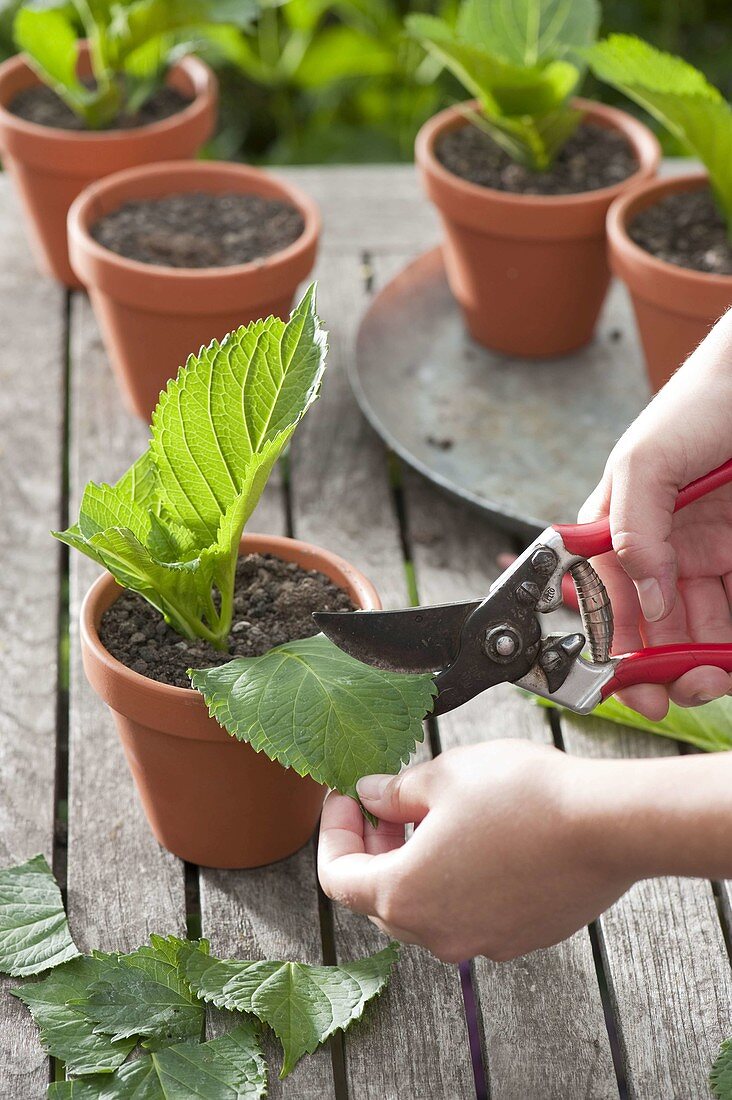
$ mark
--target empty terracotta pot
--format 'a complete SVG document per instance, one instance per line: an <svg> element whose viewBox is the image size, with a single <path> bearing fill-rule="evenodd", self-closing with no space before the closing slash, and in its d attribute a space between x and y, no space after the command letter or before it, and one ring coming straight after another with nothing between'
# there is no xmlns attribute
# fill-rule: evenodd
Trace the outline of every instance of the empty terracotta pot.
<svg viewBox="0 0 732 1100"><path fill-rule="evenodd" d="M214 130L216 120L217 82L211 68L195 57L184 58L168 74L167 83L192 100L189 106L169 118L134 129L101 131L69 131L36 124L20 118L6 108L19 91L42 83L21 54L7 60L0 65L0 151L4 166L13 180L24 208L31 246L40 269L71 288L81 285L69 263L66 227L68 209L75 198L89 183L111 173L137 165L194 156ZM78 69L83 77L91 74L86 47L82 48Z"/></svg>
<svg viewBox="0 0 732 1100"><path fill-rule="evenodd" d="M132 169L101 180L81 194L69 211L68 228L71 263L88 290L109 358L129 408L148 421L163 388L190 353L250 321L271 315L288 317L297 287L313 268L320 229L320 217L316 203L296 187L255 168L232 163L183 161ZM227 193L252 193L289 202L300 210L305 223L302 235L285 249L251 263L215 268L180 269L130 260L102 247L90 234L92 224L126 202L188 192Z"/></svg>
<svg viewBox="0 0 732 1100"><path fill-rule="evenodd" d="M628 226L641 211L671 194L709 187L707 174L696 173L648 181L613 203L608 213L607 228L612 270L626 285L629 290L643 348L649 381L654 392L659 390L701 341L716 321L732 304L732 276L701 272L679 266L657 258L634 242L628 234Z"/></svg>
<svg viewBox="0 0 732 1100"><path fill-rule="evenodd" d="M535 358L558 356L581 347L590 340L610 281L606 254L605 217L610 203L620 194L655 173L660 157L659 143L649 129L625 112L578 98L573 103L592 123L619 131L628 139L638 159L638 170L625 180L610 187L571 195L547 196L514 194L469 183L446 169L435 156L435 144L449 131L468 124L462 107L452 107L437 114L422 127L416 139L416 160L426 192L439 210L445 234L443 248L447 279L473 338L488 348L513 355ZM476 110L477 103L465 105Z"/></svg>
<svg viewBox="0 0 732 1100"><path fill-rule="evenodd" d="M165 685L134 672L114 658L100 642L98 630L102 615L123 591L109 574L104 574L91 586L81 609L81 639L84 670L94 690L110 707L148 822L158 841L171 852L191 863L218 868L245 868L259 866L287 857L305 844L316 827L326 789L271 760L228 734L208 713L203 697L197 691ZM269 553L307 569L319 570L346 591L359 609L379 609L381 605L373 585L346 561L325 550L295 539L252 534L243 536L239 553Z"/></svg>

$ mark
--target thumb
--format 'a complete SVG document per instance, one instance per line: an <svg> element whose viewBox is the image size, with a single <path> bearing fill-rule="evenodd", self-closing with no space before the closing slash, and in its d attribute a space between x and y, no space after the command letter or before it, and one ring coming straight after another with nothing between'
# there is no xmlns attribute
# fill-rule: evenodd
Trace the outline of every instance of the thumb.
<svg viewBox="0 0 732 1100"><path fill-rule="evenodd" d="M432 761L405 770L399 775L374 774L361 778L357 783L357 793L365 808L382 821L403 824L422 821L429 809L429 773Z"/></svg>
<svg viewBox="0 0 732 1100"><path fill-rule="evenodd" d="M614 470L609 516L614 551L623 569L634 583L644 617L651 623L665 618L674 607L677 593L677 561L675 551L669 541L675 503L679 488L675 481L651 455L632 455L628 461Z"/></svg>

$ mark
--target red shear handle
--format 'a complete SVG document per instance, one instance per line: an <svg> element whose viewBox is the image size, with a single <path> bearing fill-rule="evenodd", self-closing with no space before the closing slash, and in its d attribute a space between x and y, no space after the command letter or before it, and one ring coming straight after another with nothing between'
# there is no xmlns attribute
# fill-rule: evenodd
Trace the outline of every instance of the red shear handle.
<svg viewBox="0 0 732 1100"><path fill-rule="evenodd" d="M624 656L616 666L614 676L602 689L603 698L629 687L641 684L666 684L672 682L688 671L701 666L715 666L732 674L732 644L682 644L652 647Z"/></svg>
<svg viewBox="0 0 732 1100"><path fill-rule="evenodd" d="M571 553L588 558L608 552L612 549L612 541L608 517L606 517L590 523L582 524L552 525L562 538L566 549ZM732 459L726 463L688 485L678 493L674 511L677 511L714 490L732 481Z"/></svg>

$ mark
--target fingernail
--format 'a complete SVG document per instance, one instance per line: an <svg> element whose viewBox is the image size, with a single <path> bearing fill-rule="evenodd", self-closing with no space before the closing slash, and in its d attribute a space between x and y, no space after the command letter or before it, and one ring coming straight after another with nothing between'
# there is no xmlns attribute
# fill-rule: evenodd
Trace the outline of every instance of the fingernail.
<svg viewBox="0 0 732 1100"><path fill-rule="evenodd" d="M665 610L665 604L661 586L655 578L648 578L637 582L637 590L643 615L647 621L652 622L658 621L663 617Z"/></svg>
<svg viewBox="0 0 732 1100"><path fill-rule="evenodd" d="M693 700L696 705L703 705L711 702L720 697L718 695L705 692L701 692L693 696Z"/></svg>
<svg viewBox="0 0 732 1100"><path fill-rule="evenodd" d="M356 787L359 797L364 800L372 801L376 801L381 799L388 785L393 778L393 775L383 774L376 774L363 777L357 781Z"/></svg>

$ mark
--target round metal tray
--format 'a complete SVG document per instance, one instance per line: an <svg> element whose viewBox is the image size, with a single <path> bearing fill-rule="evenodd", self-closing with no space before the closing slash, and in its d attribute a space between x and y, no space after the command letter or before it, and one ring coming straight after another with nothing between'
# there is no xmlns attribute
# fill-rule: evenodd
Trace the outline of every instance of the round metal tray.
<svg viewBox="0 0 732 1100"><path fill-rule="evenodd" d="M523 535L554 522L570 521L601 476L608 452L650 397L629 303L623 288L614 283L593 343L570 357L539 362L512 358L481 348L467 334L458 308L447 286L439 248L412 262L377 295L361 323L351 374L352 385L363 413L389 446L410 465L444 489L491 514L505 526Z"/></svg>

